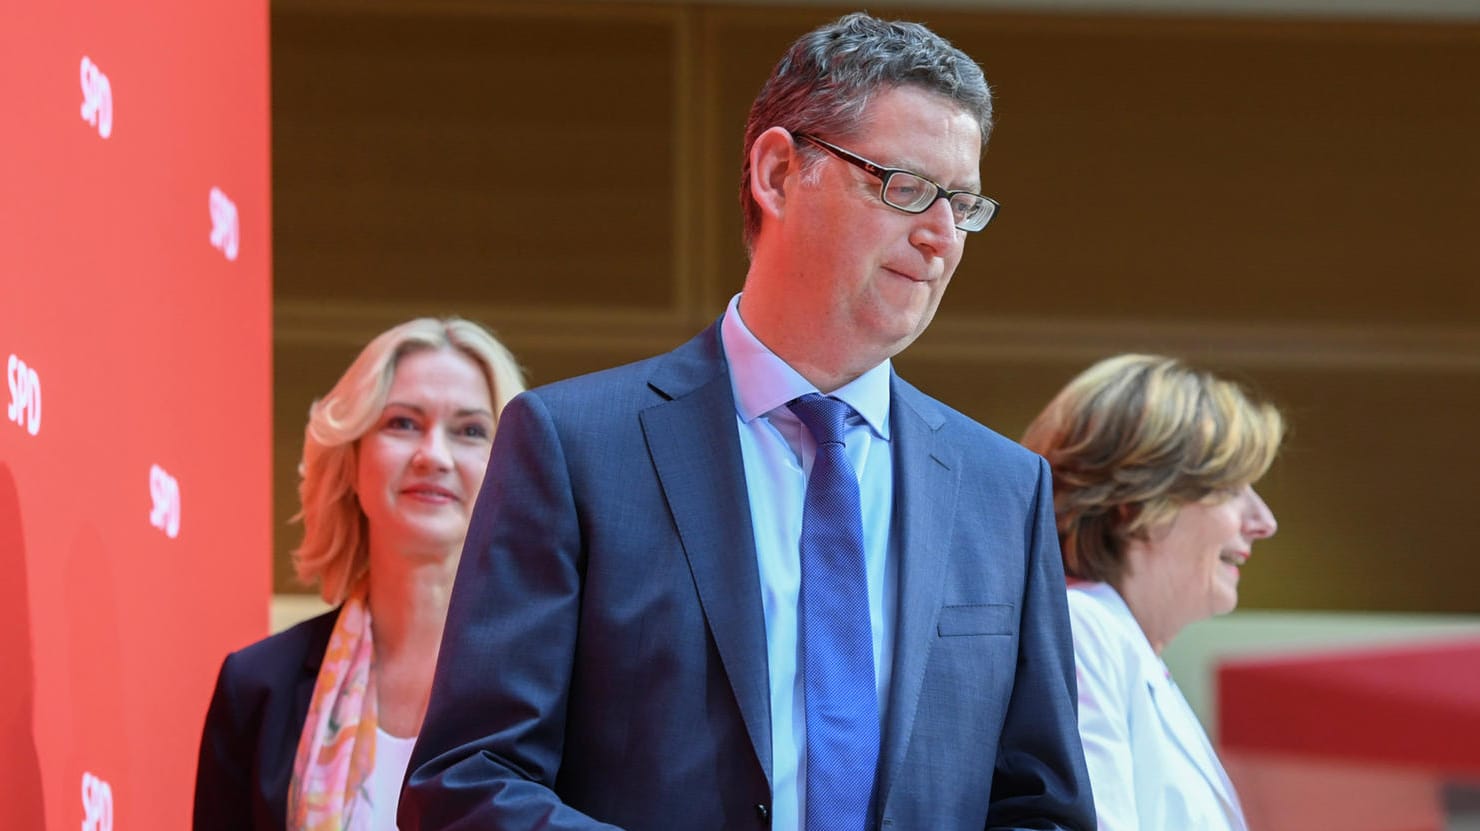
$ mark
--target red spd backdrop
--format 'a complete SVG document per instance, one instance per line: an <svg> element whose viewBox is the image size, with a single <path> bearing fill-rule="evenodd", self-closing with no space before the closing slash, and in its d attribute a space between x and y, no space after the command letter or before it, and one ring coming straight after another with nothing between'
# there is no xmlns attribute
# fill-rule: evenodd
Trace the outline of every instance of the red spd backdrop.
<svg viewBox="0 0 1480 831"><path fill-rule="evenodd" d="M188 828L198 734L223 653L266 633L270 587L270 277L268 7L266 0L163 0L141 3L54 1L8 4L0 35L0 410L0 740L0 829L98 830Z"/></svg>

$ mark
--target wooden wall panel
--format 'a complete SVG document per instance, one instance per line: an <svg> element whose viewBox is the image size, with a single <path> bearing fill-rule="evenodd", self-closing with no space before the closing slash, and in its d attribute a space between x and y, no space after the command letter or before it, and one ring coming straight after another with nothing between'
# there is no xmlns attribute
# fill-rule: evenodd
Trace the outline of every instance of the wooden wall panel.
<svg viewBox="0 0 1480 831"><path fill-rule="evenodd" d="M405 301L433 298L459 302L666 309L674 300L674 26L650 17L548 17L415 9L298 8L273 14L274 171L279 297L327 296Z"/></svg>
<svg viewBox="0 0 1480 831"><path fill-rule="evenodd" d="M1097 358L1124 350L1171 352L1241 376L1270 394L1290 412L1295 434L1264 489L1282 524L1279 536L1258 548L1243 585L1245 607L1471 612L1479 562L1462 521L1480 451L1464 441L1480 401L1480 254L1467 228L1480 213L1480 95L1480 25L1000 14L912 9L897 15L926 21L982 61L997 92L999 125L983 163L984 188L1005 203L1000 220L971 242L934 327L896 363L919 386L1014 438L1065 380ZM838 9L777 5L462 2L283 0L274 6L278 587L287 590L294 472L306 409L371 334L415 314L459 313L494 326L538 384L668 350L712 320L744 279L737 196L741 133L749 103L785 45ZM540 192L532 208L513 209L510 194ZM588 221L552 222L575 203Z"/></svg>
<svg viewBox="0 0 1480 831"><path fill-rule="evenodd" d="M1480 562L1469 520L1475 514L1473 472L1480 468L1480 449L1470 436L1480 409L1480 379L1472 372L1381 370L1354 372L1264 368L1254 374L1261 386L1283 404L1295 427L1283 455L1272 473L1266 495L1280 511L1281 531L1245 571L1250 602L1257 607L1472 613L1480 610L1471 587L1480 582Z"/></svg>
<svg viewBox="0 0 1480 831"><path fill-rule="evenodd" d="M980 56L999 92L1001 126L985 158L986 180L1005 203L1001 221L963 266L954 312L1221 321L1263 320L1461 325L1480 320L1480 246L1464 245L1466 218L1480 213L1480 158L1471 139L1480 133L1480 98L1463 78L1480 77L1480 27L1465 27L1247 22L1123 21L1053 26L1051 21L983 20L963 29L960 41Z"/></svg>

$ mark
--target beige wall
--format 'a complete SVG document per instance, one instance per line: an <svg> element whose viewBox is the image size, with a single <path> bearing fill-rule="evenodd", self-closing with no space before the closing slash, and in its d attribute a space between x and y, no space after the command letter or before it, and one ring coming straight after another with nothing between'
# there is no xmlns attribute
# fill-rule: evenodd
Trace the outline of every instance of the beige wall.
<svg viewBox="0 0 1480 831"><path fill-rule="evenodd" d="M1281 535L1259 548L1243 583L1245 608L1474 612L1480 565L1469 526L1480 454L1469 434L1480 406L1480 248L1471 229L1480 213L1480 25L933 11L908 9L980 60L996 90L999 125L983 163L985 189L1005 205L991 229L973 239L933 330L896 362L914 383L1012 437L1076 370L1105 354L1132 349L1169 351L1238 375L1277 398L1295 423L1289 448L1262 490L1281 519ZM740 133L748 103L786 42L836 10L773 6L294 1L273 4L277 586L289 590L296 461L306 409L374 332L417 313L459 313L495 326L538 384L669 349L718 315L745 275L736 201Z"/></svg>

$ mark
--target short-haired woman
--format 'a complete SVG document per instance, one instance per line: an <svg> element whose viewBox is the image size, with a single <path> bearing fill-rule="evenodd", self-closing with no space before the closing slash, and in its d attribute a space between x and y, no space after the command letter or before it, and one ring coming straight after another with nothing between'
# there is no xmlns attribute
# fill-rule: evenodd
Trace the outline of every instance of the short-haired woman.
<svg viewBox="0 0 1480 831"><path fill-rule="evenodd" d="M1241 569L1250 558L1254 543L1276 533L1276 519L1253 487L1271 465L1284 435L1281 413L1236 384L1166 357L1124 354L1095 364L1068 384L1029 427L1022 443L1047 458L1053 471L1057 523L1066 572L1078 680L1080 729L1101 829L1246 829L1236 793L1202 728L1159 657L1164 647L1188 624L1234 610Z"/></svg>

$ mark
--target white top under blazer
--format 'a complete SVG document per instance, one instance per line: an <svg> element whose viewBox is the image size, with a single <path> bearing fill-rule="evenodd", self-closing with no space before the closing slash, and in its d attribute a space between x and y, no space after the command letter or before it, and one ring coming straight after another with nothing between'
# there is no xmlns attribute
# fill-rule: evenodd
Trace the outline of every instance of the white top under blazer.
<svg viewBox="0 0 1480 831"><path fill-rule="evenodd" d="M1234 788L1195 715L1118 592L1106 583L1077 583L1068 590L1078 686L1079 725L1101 831L1248 831Z"/></svg>

